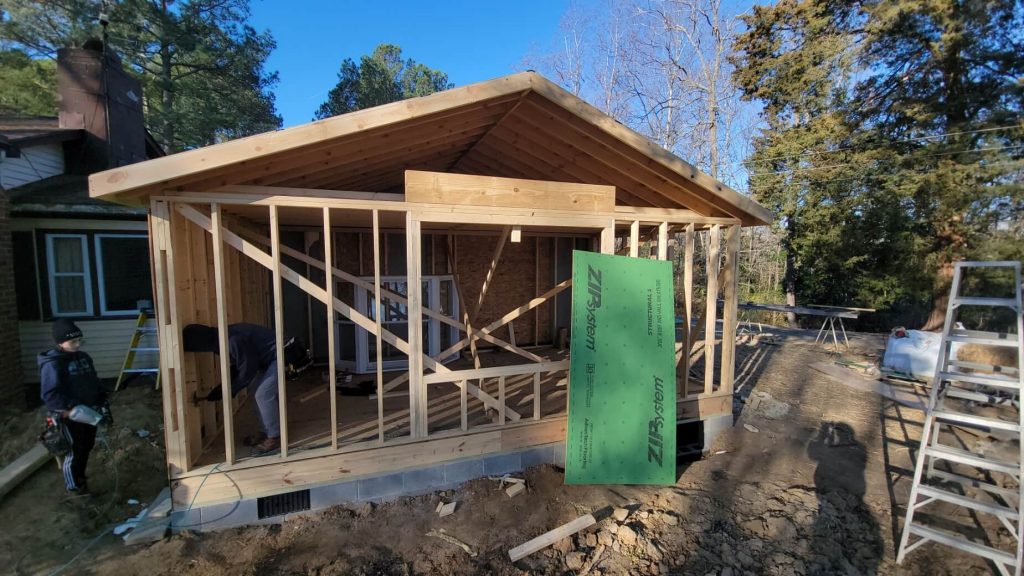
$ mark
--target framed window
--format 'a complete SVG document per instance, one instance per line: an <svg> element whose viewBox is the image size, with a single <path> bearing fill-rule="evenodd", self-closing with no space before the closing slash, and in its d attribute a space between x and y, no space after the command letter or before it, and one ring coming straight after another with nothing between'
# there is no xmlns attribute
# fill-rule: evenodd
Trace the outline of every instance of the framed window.
<svg viewBox="0 0 1024 576"><path fill-rule="evenodd" d="M47 234L46 241L47 272L49 283L49 295L52 315L56 317L65 316L92 316L93 312L92 282L89 265L87 237L83 234Z"/></svg>
<svg viewBox="0 0 1024 576"><path fill-rule="evenodd" d="M149 245L147 235L107 234L95 234L95 247L100 311L101 315L134 315L138 313L138 301L143 300L152 300L152 291L149 261Z"/></svg>

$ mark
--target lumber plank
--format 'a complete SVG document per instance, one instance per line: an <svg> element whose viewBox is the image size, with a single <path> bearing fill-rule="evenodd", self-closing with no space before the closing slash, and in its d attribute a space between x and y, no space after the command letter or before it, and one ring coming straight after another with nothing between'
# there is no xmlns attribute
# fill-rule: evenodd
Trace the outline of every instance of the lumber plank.
<svg viewBox="0 0 1024 576"><path fill-rule="evenodd" d="M53 457L44 446L38 444L5 467L0 472L0 498L11 492L14 488L31 475Z"/></svg>
<svg viewBox="0 0 1024 576"><path fill-rule="evenodd" d="M278 401L280 425L280 457L285 459L288 455L288 414L285 373L284 340L284 305L282 285L282 271L280 243L280 228L278 206L270 206L271 259L272 263L276 351L278 383Z"/></svg>
<svg viewBox="0 0 1024 576"><path fill-rule="evenodd" d="M704 332L705 352L705 393L711 393L713 389L714 376L715 340L715 334L717 319L717 301L719 290L720 252L720 225L713 225L709 233L707 252L707 283L705 320L706 324Z"/></svg>
<svg viewBox="0 0 1024 576"><path fill-rule="evenodd" d="M374 284L373 289L376 323L376 373L378 420L378 441L384 443L383 372L382 316L384 312L381 287L379 210L373 210L372 216ZM363 256L360 251L360 262Z"/></svg>
<svg viewBox="0 0 1024 576"><path fill-rule="evenodd" d="M524 208L535 208L597 212L614 212L615 200L615 190L613 186L533 180L406 170L406 201L423 203Z"/></svg>
<svg viewBox="0 0 1024 576"><path fill-rule="evenodd" d="M410 413L411 417L411 434L413 438L422 438L427 436L427 413L426 390L423 380L422 292L421 285L421 239L419 223L414 212L406 212L406 237L408 310L408 341L409 345L408 360Z"/></svg>
<svg viewBox="0 0 1024 576"><path fill-rule="evenodd" d="M584 515L545 533L509 550L510 561L515 562L549 546L560 540L571 536L594 525L599 521L610 516L613 509L609 506L593 513Z"/></svg>
<svg viewBox="0 0 1024 576"><path fill-rule="evenodd" d="M228 325L225 286L225 276L222 231L222 215L220 205L211 204L211 230L213 245L214 277L219 350L224 351L228 350ZM235 449L232 401L230 355L226 353L217 354L222 394L223 427L225 448L225 461L230 464L235 462Z"/></svg>
<svg viewBox="0 0 1024 576"><path fill-rule="evenodd" d="M735 225L728 227L726 234L726 272L723 290L723 326L722 349L720 377L720 389L732 393L735 365L735 334L737 322L738 278L738 261L740 238L740 226Z"/></svg>
<svg viewBox="0 0 1024 576"><path fill-rule="evenodd" d="M685 352L682 357L683 364L680 368L682 373L683 398L687 397L689 393L688 381L689 383L690 353L693 342L691 330L693 303L693 277L694 255L694 242L695 226L691 223L686 226L683 238L684 243L683 278L684 303L683 328L683 339Z"/></svg>
<svg viewBox="0 0 1024 576"><path fill-rule="evenodd" d="M332 275L326 274L325 279L325 287L327 299L326 306L326 320L328 359L328 380L330 396L330 407L332 448L336 450L338 446L338 418L336 385L335 322L334 295L335 283ZM334 260L333 253L332 219L330 207L323 207L323 227L324 269L332 269Z"/></svg>

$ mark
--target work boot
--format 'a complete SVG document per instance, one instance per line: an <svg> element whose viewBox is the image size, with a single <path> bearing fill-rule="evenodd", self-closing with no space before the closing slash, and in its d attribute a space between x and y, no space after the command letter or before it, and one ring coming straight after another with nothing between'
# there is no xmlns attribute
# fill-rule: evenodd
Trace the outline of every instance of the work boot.
<svg viewBox="0 0 1024 576"><path fill-rule="evenodd" d="M258 433L253 435L247 436L243 439L243 444L248 447L254 447L265 441L267 437L262 431Z"/></svg>
<svg viewBox="0 0 1024 576"><path fill-rule="evenodd" d="M76 488L68 489L66 491L68 500L82 500L86 499L92 495L87 486L83 485Z"/></svg>
<svg viewBox="0 0 1024 576"><path fill-rule="evenodd" d="M261 442L257 444L252 448L255 455L266 455L278 451L280 448L280 437L267 437Z"/></svg>

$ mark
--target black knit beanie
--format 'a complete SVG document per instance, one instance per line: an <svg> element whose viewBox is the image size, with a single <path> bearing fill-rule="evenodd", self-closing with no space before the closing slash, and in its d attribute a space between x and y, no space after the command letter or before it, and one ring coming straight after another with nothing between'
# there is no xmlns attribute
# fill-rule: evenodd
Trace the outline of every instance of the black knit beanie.
<svg viewBox="0 0 1024 576"><path fill-rule="evenodd" d="M52 334L56 343L60 344L66 341L82 337L82 332L71 319L62 318L55 321L52 326Z"/></svg>
<svg viewBox="0 0 1024 576"><path fill-rule="evenodd" d="M183 329L182 336L182 345L185 352L218 352L219 345L217 329L201 324L190 324Z"/></svg>

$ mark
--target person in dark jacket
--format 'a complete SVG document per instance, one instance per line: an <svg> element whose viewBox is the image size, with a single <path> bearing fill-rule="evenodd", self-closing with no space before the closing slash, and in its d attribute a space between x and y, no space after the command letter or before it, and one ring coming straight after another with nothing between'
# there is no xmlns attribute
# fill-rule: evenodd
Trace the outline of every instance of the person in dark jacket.
<svg viewBox="0 0 1024 576"><path fill-rule="evenodd" d="M275 333L268 328L254 324L241 323L228 326L228 348L231 370L231 391L233 397L247 387L254 399L263 434L252 439L248 443L254 446L256 452L260 454L270 453L280 448L280 426L278 396L278 375ZM212 352L219 355L218 332L216 328L200 324L192 324L184 327L182 343L185 352ZM220 399L220 388L215 388L207 399L212 400Z"/></svg>
<svg viewBox="0 0 1024 576"><path fill-rule="evenodd" d="M109 415L108 396L97 375L91 357L80 350L82 339L82 331L70 319L60 319L52 324L52 333L57 346L38 355L37 360L40 372L41 397L50 415L61 422L63 434L70 445L70 450L64 458L62 468L66 489L72 495L85 495L89 494L86 473L89 456L94 446L97 430L95 426L74 421L68 417L75 406L84 405Z"/></svg>

